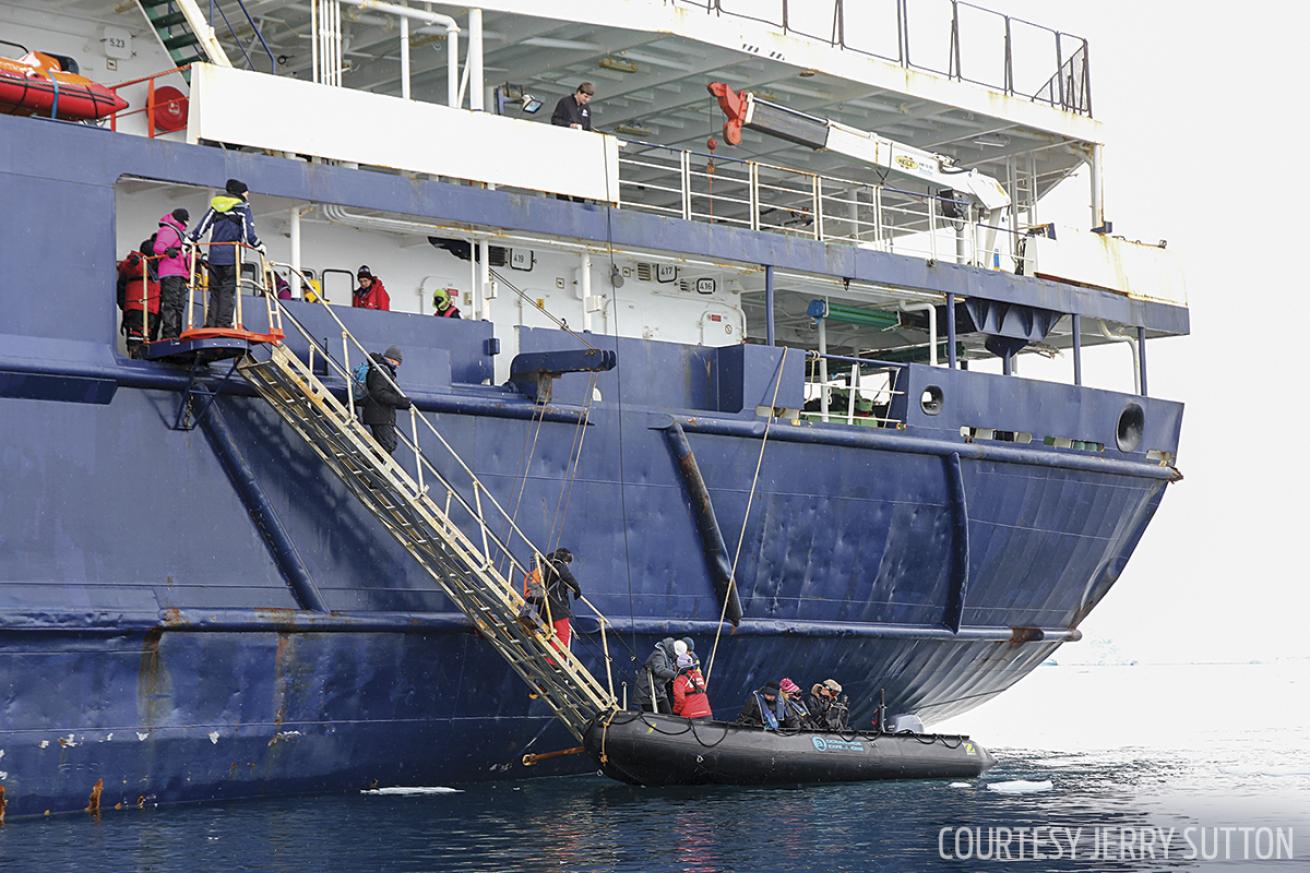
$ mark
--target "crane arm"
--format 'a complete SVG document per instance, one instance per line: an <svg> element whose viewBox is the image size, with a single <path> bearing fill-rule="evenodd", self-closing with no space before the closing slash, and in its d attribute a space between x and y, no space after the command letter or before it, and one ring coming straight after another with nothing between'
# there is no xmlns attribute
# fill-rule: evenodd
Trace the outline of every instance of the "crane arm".
<svg viewBox="0 0 1310 873"><path fill-rule="evenodd" d="M718 101L727 118L723 128L726 142L739 145L744 127L814 149L837 153L878 168L887 175L911 179L942 189L953 190L976 202L983 212L992 213L1010 206L1011 198L998 180L975 169L955 168L948 157L902 143L828 119L801 112L760 98L749 92L737 92L725 83L712 82L706 88Z"/></svg>

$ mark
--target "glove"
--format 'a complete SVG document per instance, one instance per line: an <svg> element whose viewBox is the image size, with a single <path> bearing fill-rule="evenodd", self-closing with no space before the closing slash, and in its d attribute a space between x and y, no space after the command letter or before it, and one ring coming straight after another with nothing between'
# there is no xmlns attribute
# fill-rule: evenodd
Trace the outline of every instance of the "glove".
<svg viewBox="0 0 1310 873"><path fill-rule="evenodd" d="M408 398L404 398L403 405L399 408L406 409L410 409L413 405L412 401Z"/></svg>
<svg viewBox="0 0 1310 873"><path fill-rule="evenodd" d="M573 599L576 600L582 598L582 593L579 589L573 591Z"/></svg>
<svg viewBox="0 0 1310 873"><path fill-rule="evenodd" d="M256 247L259 254L266 257L267 253L266 244L261 243Z"/></svg>
<svg viewBox="0 0 1310 873"><path fill-rule="evenodd" d="M166 248L165 254L171 258L179 256L180 250L177 246Z"/></svg>

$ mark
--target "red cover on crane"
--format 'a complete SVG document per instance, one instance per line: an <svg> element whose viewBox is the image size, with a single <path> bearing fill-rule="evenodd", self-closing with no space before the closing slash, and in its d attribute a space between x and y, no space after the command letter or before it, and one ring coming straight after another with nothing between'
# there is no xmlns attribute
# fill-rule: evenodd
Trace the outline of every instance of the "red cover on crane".
<svg viewBox="0 0 1310 873"><path fill-rule="evenodd" d="M727 118L723 126L724 140L730 145L739 145L742 137L741 133L747 109L747 98L745 94L737 92L726 83L718 82L712 82L707 85L707 89L712 96L716 97L721 108Z"/></svg>

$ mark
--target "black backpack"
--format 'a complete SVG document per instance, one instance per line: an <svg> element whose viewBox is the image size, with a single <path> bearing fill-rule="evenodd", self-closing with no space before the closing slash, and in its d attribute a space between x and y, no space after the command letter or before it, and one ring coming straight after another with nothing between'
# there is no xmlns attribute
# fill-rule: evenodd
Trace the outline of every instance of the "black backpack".
<svg viewBox="0 0 1310 873"><path fill-rule="evenodd" d="M148 277L150 281L158 281L159 279L157 267L158 261L153 259L155 254L155 245L157 233L153 233L148 240L143 241L139 250L140 254L146 258Z"/></svg>

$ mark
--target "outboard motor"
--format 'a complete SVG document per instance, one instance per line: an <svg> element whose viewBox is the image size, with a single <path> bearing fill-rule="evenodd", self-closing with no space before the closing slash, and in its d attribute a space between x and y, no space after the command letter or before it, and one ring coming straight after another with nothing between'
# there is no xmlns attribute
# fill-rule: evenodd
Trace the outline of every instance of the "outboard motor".
<svg viewBox="0 0 1310 873"><path fill-rule="evenodd" d="M886 729L888 733L898 733L908 731L914 733L925 733L925 727L921 718L914 714L896 714L888 718Z"/></svg>

